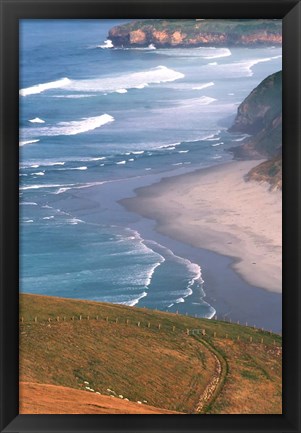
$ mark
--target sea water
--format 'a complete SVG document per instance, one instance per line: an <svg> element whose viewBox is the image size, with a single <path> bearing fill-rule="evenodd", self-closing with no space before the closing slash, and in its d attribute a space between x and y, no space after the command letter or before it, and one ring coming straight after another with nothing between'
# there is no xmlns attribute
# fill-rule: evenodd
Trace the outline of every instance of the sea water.
<svg viewBox="0 0 301 433"><path fill-rule="evenodd" d="M107 38L109 28L126 21L116 20L20 20L20 290L24 292L143 306L173 311L194 295L198 316L212 317L216 310L205 301L202 276L202 263L193 263L186 258L177 255L166 246L147 238L132 227L128 214L117 206L116 200L133 194L133 188L157 181L164 177L222 163L232 158L227 149L243 140L243 135L231 135L227 130L234 118L238 105L266 76L281 69L281 47L245 48L224 47L157 49L154 45L144 49L115 49Z"/></svg>

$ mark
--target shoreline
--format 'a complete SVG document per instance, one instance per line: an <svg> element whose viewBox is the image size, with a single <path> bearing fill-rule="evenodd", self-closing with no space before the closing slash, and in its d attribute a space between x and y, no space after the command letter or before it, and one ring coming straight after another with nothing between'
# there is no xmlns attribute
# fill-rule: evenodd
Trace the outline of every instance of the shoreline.
<svg viewBox="0 0 301 433"><path fill-rule="evenodd" d="M199 315L200 297L217 311L218 318L230 319L243 324L247 322L252 325L279 333L282 329L281 294L268 291L247 283L233 268L233 258L203 248L190 246L185 239L181 241L158 232L155 227L155 220L141 216L141 208L136 212L124 207L130 197L136 200L135 191L151 188L155 185L189 176L195 176L196 172L208 173L225 165L221 165L200 169L188 170L178 169L171 173L157 174L141 178L132 178L123 183L115 182L92 187L85 190L76 190L72 201L66 200L61 196L55 196L60 208L87 222L95 224L99 223L127 227L138 232L145 241L151 240L171 250L175 254L201 266L202 278L204 282L201 289L206 293L204 298L199 289L185 299L184 303L175 304L169 311L174 312L178 309L180 314ZM150 307L148 297L139 300L138 308L156 308L156 306ZM95 203L92 209L90 203Z"/></svg>
<svg viewBox="0 0 301 433"><path fill-rule="evenodd" d="M231 258L233 269L246 281L250 284L274 293L281 293L281 191L274 192L268 191L268 187L254 182L245 182L243 176L254 166L261 161L233 161L213 167L197 170L190 173L164 179L150 186L135 189L136 197L123 199L119 202L129 211L155 221L155 230L159 233L196 248L206 249Z"/></svg>

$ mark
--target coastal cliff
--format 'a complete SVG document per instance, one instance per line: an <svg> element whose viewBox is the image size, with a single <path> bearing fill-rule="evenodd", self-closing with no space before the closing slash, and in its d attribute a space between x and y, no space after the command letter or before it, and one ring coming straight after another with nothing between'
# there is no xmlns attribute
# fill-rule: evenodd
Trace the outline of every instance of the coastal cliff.
<svg viewBox="0 0 301 433"><path fill-rule="evenodd" d="M235 120L229 131L250 134L250 137L240 146L229 149L232 151L236 159L257 159L268 158L268 160L253 169L247 174L246 178L260 181L268 181L273 188L281 189L282 185L282 84L282 70L269 76L258 85L239 106Z"/></svg>
<svg viewBox="0 0 301 433"><path fill-rule="evenodd" d="M171 20L155 19L150 20L136 20L126 24L114 27L109 32L108 37L112 42L115 47L146 47L153 44L156 48L187 47L212 46L243 46L266 45L282 45L282 31L281 20L276 20L260 19L256 20L248 19L229 19L225 20L219 19L175 19Z"/></svg>

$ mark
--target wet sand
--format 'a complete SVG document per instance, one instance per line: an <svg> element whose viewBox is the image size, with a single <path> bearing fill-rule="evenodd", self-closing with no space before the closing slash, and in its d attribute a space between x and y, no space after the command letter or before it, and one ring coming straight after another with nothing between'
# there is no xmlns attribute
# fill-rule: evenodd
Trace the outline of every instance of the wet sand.
<svg viewBox="0 0 301 433"><path fill-rule="evenodd" d="M268 186L254 182L245 182L243 176L259 161L234 161L212 168L204 169L183 175L169 178L151 186L140 188L136 190L137 197L123 200L122 204L129 210L156 221L155 228L158 232L197 248L203 248L230 257L234 259L232 265L236 272L250 284L263 289L277 293L282 293L282 207L281 192L272 192L268 190Z"/></svg>

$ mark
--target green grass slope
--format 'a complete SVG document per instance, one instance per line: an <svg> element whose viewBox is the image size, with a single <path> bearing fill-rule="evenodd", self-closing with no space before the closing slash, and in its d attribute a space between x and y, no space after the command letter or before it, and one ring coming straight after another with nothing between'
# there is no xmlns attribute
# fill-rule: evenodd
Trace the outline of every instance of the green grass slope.
<svg viewBox="0 0 301 433"><path fill-rule="evenodd" d="M213 320L200 319L145 309L109 304L33 295L20 295L20 381L34 383L55 385L124 398L134 402L140 401L147 405L187 413L281 413L281 388L282 340L280 336L245 326Z"/></svg>

